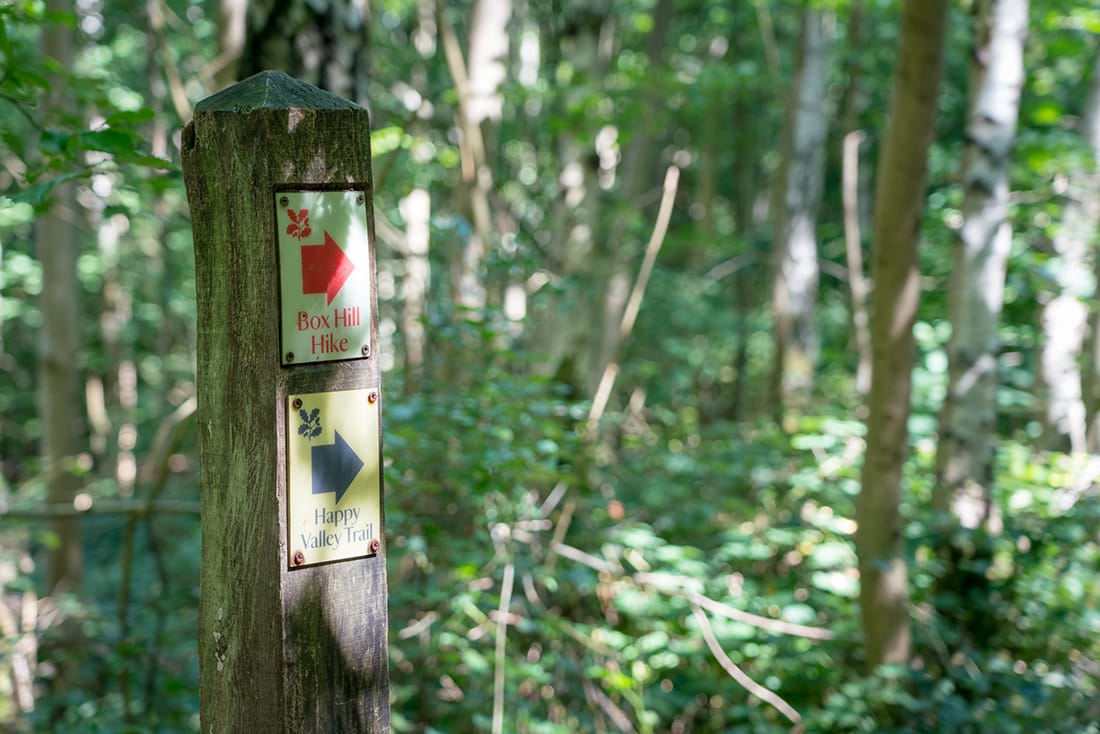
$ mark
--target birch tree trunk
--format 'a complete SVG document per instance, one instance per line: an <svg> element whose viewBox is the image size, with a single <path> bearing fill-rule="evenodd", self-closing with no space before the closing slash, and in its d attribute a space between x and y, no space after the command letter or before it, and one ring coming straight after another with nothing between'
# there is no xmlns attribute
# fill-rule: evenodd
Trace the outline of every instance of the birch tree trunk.
<svg viewBox="0 0 1100 734"><path fill-rule="evenodd" d="M963 222L957 238L949 295L949 312L953 331L948 344L949 382L941 416L933 504L944 524L941 544L947 564L942 586L961 595L963 610L976 610L985 600L989 586L984 571L973 573L974 561L990 558L988 538L1000 530L992 499L998 388L998 333L1007 263L1012 234L1008 219L1009 169L1024 78L1023 54L1028 18L1028 0L985 0L976 6L974 51L972 55L971 96L963 174ZM968 632L980 636L988 615L963 613L962 621Z"/></svg>
<svg viewBox="0 0 1100 734"><path fill-rule="evenodd" d="M1100 217L1100 179L1094 167L1071 171L1067 178L1066 199L1060 228L1052 241L1056 262L1054 295L1043 307L1041 321L1043 338L1040 362L1041 417L1044 428L1041 444L1044 448L1080 452L1087 451L1087 414L1079 362L1084 346L1088 317L1087 300L1095 296L1097 276L1093 270ZM1081 115L1081 134L1089 150L1093 166L1100 164L1100 47L1094 55L1091 81Z"/></svg>
<svg viewBox="0 0 1100 734"><path fill-rule="evenodd" d="M861 490L856 503L856 543L861 577L860 604L868 667L909 662L911 639L907 610L908 594L907 566L903 556L900 498L903 462L907 453L907 421L910 411L911 375L913 359L913 326L920 295L920 280L917 259L921 216L924 209L927 153L934 135L946 30L947 0L905 0L902 13L899 48L887 129L877 172L872 259L873 280L871 334L873 360L866 447Z"/></svg>
<svg viewBox="0 0 1100 734"><path fill-rule="evenodd" d="M826 111L827 46L825 11L808 5L803 12L801 37L795 74L792 84L782 147L783 155L776 188L774 211L775 268L772 299L775 318L775 366L772 373L772 399L777 411L810 391L819 348L814 316L819 276L816 232L817 212L822 195L828 118Z"/></svg>
<svg viewBox="0 0 1100 734"><path fill-rule="evenodd" d="M436 14L446 60L458 97L455 120L459 135L464 204L473 227L462 248L451 262L451 283L456 305L475 313L487 306L487 296L482 269L493 232L489 194L493 188L492 170L488 161L486 139L500 119L502 104L500 86L504 80L509 47L507 27L512 11L510 0L478 0L472 12L468 57L464 56L456 34L445 15L444 0L436 0Z"/></svg>
<svg viewBox="0 0 1100 734"><path fill-rule="evenodd" d="M981 645L991 631L988 613L990 586L985 570L992 555L991 536L1000 532L993 497L998 375L998 332L1012 231L1008 220L1009 168L1024 77L1023 50L1028 18L1028 0L985 0L975 8L975 39L971 75L971 95L963 173L963 223L958 233L948 301L952 332L948 345L949 381L941 416L933 503L939 526L939 550L945 569L939 583L941 594L956 598L957 620L965 639Z"/></svg>

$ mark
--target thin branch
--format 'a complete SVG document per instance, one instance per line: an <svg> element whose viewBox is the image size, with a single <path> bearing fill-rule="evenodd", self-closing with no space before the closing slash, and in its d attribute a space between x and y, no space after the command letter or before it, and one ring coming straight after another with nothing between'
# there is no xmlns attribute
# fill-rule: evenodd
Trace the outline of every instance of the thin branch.
<svg viewBox="0 0 1100 734"><path fill-rule="evenodd" d="M594 396L588 417L590 427L600 420L606 408L619 370L618 359L618 352L634 327L654 264L665 239L677 192L680 169L674 165L667 169L664 181L662 198L652 234L645 251L643 260L624 311L610 361L604 371Z"/></svg>
<svg viewBox="0 0 1100 734"><path fill-rule="evenodd" d="M553 570L558 553L553 550L559 546L563 546L563 542L571 522L577 503L573 500L569 500L565 504L559 516L550 545L552 554L547 560L548 567ZM557 485L563 488L563 493L566 485L564 483Z"/></svg>
<svg viewBox="0 0 1100 734"><path fill-rule="evenodd" d="M702 277L707 281L716 281L733 274L745 267L765 259L765 254L757 252L746 252L724 261L713 267Z"/></svg>
<svg viewBox="0 0 1100 734"><path fill-rule="evenodd" d="M180 120L186 122L191 119L192 109L177 65L174 61L169 46L165 32L165 6L163 0L151 0L147 5L147 10L150 28L153 36L157 43L160 58L158 60L163 66L167 83L175 110Z"/></svg>
<svg viewBox="0 0 1100 734"><path fill-rule="evenodd" d="M7 509L0 511L0 520L36 520L87 515L128 515L169 514L200 515L200 503L192 501L174 500L160 500L151 503L145 500L96 500L86 507L78 507L65 503L52 503L23 508L19 507Z"/></svg>
<svg viewBox="0 0 1100 734"><path fill-rule="evenodd" d="M859 393L864 396L869 392L871 363L869 317L867 309L868 285L864 274L858 200L859 190L859 146L866 137L862 130L854 130L843 137L842 192L846 254L853 323L855 332L858 361L856 386Z"/></svg>
<svg viewBox="0 0 1100 734"><path fill-rule="evenodd" d="M635 734L636 730L626 713L620 708L598 687L586 678L584 682L584 690L590 702L596 704L616 728L616 730L625 734Z"/></svg>
<svg viewBox="0 0 1100 734"><path fill-rule="evenodd" d="M656 259L665 239L677 193L680 170L675 164L667 169L663 187L663 193L659 210L652 234L645 251L641 268L635 282L622 318L618 336L620 345L632 332Z"/></svg>
<svg viewBox="0 0 1100 734"><path fill-rule="evenodd" d="M761 36L769 69L773 74L779 72L780 61L779 50L769 9L767 3L762 0L753 0Z"/></svg>
<svg viewBox="0 0 1100 734"><path fill-rule="evenodd" d="M613 573L613 568L610 563L602 559L573 547L559 542L551 544L551 551L559 555L589 567L598 572L609 574Z"/></svg>
<svg viewBox="0 0 1100 734"><path fill-rule="evenodd" d="M548 517L550 513L554 510L566 493L567 487L565 481L559 481L540 507L539 514L543 518Z"/></svg>
<svg viewBox="0 0 1100 734"><path fill-rule="evenodd" d="M796 725L796 731L802 731L800 724L802 717L792 706L776 693L754 681L737 666L728 656L715 636L709 620L706 614L699 606L695 606L692 611L699 625L703 636L711 652L722 667L734 680L751 694L774 707L790 721Z"/></svg>
<svg viewBox="0 0 1100 734"><path fill-rule="evenodd" d="M771 632L819 640L833 639L835 635L831 630L786 622L756 615L715 600L700 593L684 588L685 584L695 580L670 574L639 572L633 575L633 579L640 584L651 586L664 593L681 596L689 600L692 604L706 609L715 614Z"/></svg>
<svg viewBox="0 0 1100 734"><path fill-rule="evenodd" d="M398 632L398 637L403 640L418 636L425 632L429 631L434 622L439 621L440 615L434 611L429 611L416 621L409 624Z"/></svg>
<svg viewBox="0 0 1100 734"><path fill-rule="evenodd" d="M492 726L492 734L499 734L503 731L504 709L505 665L506 642L508 611L510 606L514 580L514 564L509 562L504 569L499 607L498 607L495 656L494 689L494 700Z"/></svg>

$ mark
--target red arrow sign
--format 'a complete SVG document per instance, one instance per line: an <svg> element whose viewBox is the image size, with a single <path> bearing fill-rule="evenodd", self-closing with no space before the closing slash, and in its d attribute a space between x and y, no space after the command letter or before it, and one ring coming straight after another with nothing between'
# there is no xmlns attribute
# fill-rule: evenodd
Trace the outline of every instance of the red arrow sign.
<svg viewBox="0 0 1100 734"><path fill-rule="evenodd" d="M327 305L331 303L354 269L354 264L327 231L324 231L324 244L301 246L301 255L303 295L325 293L327 297Z"/></svg>

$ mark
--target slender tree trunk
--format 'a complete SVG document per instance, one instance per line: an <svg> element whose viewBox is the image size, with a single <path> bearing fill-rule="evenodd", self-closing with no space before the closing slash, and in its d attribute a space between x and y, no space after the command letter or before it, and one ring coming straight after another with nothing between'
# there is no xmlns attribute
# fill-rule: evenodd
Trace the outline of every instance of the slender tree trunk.
<svg viewBox="0 0 1100 734"><path fill-rule="evenodd" d="M866 396L870 388L871 366L871 355L868 312L867 307L869 289L864 267L862 228L861 183L860 147L866 136L858 127L859 114L863 105L862 68L859 57L864 42L863 23L863 4L861 0L854 0L850 6L847 45L853 59L848 68L848 86L846 90L843 128L844 132L842 155L842 191L846 256L852 323L857 355L856 389L860 396Z"/></svg>
<svg viewBox="0 0 1100 734"><path fill-rule="evenodd" d="M1024 78L1023 54L1028 18L1028 0L986 0L977 6L971 80L971 97L963 175L963 223L957 238L949 296L952 335L948 344L949 382L940 420L934 507L943 522L941 548L947 568L940 582L944 590L960 596L960 620L969 639L982 643L988 631L988 580L983 571L973 572L991 559L990 536L999 530L992 497L995 453L998 332L1012 231L1008 219L1009 169Z"/></svg>
<svg viewBox="0 0 1100 734"><path fill-rule="evenodd" d="M865 137L863 131L853 130L845 135L843 145L843 200L846 260L848 268L848 280L851 309L857 356L856 389L861 396L866 396L870 388L871 366L871 355L868 311L867 306L869 288L865 276L859 208L859 192L860 146Z"/></svg>
<svg viewBox="0 0 1100 734"><path fill-rule="evenodd" d="M549 268L559 282L537 299L532 348L544 356L536 370L571 385L583 394L592 394L599 376L589 356L592 352L593 324L599 323L601 280L608 278L610 252L599 241L601 202L596 156L591 144L591 135L580 137L565 131L557 138L558 182L561 193L553 205L553 225ZM602 79L599 40L604 17L583 12L572 25L570 33L559 39L561 55L569 60L582 82L576 82L561 92L561 103L567 115L571 107L582 105Z"/></svg>
<svg viewBox="0 0 1100 734"><path fill-rule="evenodd" d="M431 198L427 189L416 188L400 201L400 210L406 225L406 239L408 250L405 262L405 276L403 294L404 307L402 317L405 351L404 376L404 391L411 396L418 391L424 371L424 359L427 340L423 320L430 284L430 265L429 258Z"/></svg>
<svg viewBox="0 0 1100 734"><path fill-rule="evenodd" d="M1085 362L1087 369L1083 382L1083 395L1089 420L1087 439L1088 450L1095 453L1100 451L1100 309L1093 312L1091 335ZM1100 167L1100 43L1094 59L1088 106L1091 114L1085 116L1082 133L1092 153L1095 166ZM1100 173L1094 172L1087 187L1081 190L1082 200L1091 202L1095 206L1100 204ZM1100 267L1100 258L1095 251L1100 244L1100 237L1093 242L1094 269ZM1093 209L1096 222L1100 222L1100 211ZM1100 282L1100 270L1094 270L1095 275ZM1099 224L1093 227L1094 232L1100 228Z"/></svg>
<svg viewBox="0 0 1100 734"><path fill-rule="evenodd" d="M218 0L218 56L214 65L215 88L222 89L238 80L238 71L245 46L246 34L246 22L249 0Z"/></svg>
<svg viewBox="0 0 1100 734"><path fill-rule="evenodd" d="M458 97L455 120L458 129L463 183L462 199L473 227L463 246L452 260L451 271L452 288L457 306L476 314L488 304L483 267L483 263L491 243L493 232L489 195L493 188L492 170L488 161L486 137L493 135L501 114L502 102L500 87L504 80L509 44L507 25L511 17L511 0L478 0L472 13L468 59L464 56L456 34L445 15L445 0L437 0L437 18L446 59Z"/></svg>
<svg viewBox="0 0 1100 734"><path fill-rule="evenodd" d="M42 319L39 347L39 392L41 427L41 452L47 477L47 498L50 503L71 504L81 485L75 471L79 455L83 451L84 418L79 365L81 309L77 262L80 247L79 212L72 183L61 183L53 191L50 210L37 220L35 235L44 286L40 296ZM51 548L49 560L49 580L52 590L73 590L80 587L83 570L81 529L78 517L55 518L50 524L57 541ZM61 70L71 70L74 56L72 30L62 23L49 23L43 32L43 52L57 61ZM54 114L68 114L67 82L56 77L51 85L52 92L45 101L47 112ZM48 10L61 13L72 9L62 0L51 0Z"/></svg>
<svg viewBox="0 0 1100 734"><path fill-rule="evenodd" d="M660 176L655 143L658 111L665 100L645 87L641 101L640 125L633 128L633 134L623 150L622 163L617 173L620 180L618 199L623 208L615 214L598 245L606 271L601 274L598 290L601 312L597 314L592 338L586 352L588 383L586 387L590 390L596 386L613 359L617 347L618 331L626 308L637 263L638 249L626 245L625 232L634 212L648 207L641 201L646 198L649 208L660 198ZM646 57L650 73L657 74L665 66L664 53L669 30L675 17L675 7L672 0L656 0L652 12L654 25L646 40ZM613 26L604 19L601 25L599 42L601 64L605 65L611 56L609 32ZM651 200L647 194L649 190L654 191Z"/></svg>
<svg viewBox="0 0 1100 734"><path fill-rule="evenodd" d="M866 449L861 491L856 503L857 527L856 540L861 578L860 603L868 666L909 662L911 639L907 610L908 594L907 567L903 553L900 501L902 469L907 452L907 422L910 411L911 374L913 359L913 325L921 292L917 258L921 217L924 209L927 153L934 135L946 30L947 0L906 0L903 7L897 65L886 133L877 173L872 259L873 280L871 333L873 362Z"/></svg>
<svg viewBox="0 0 1100 734"><path fill-rule="evenodd" d="M964 195L962 207L964 219L957 237L948 304L953 333L948 345L949 383L940 420L941 435L937 457L937 487L934 497L937 510L953 511L966 528L975 529L990 519L996 409L998 332L1011 231L1008 219L1009 167L1023 82L1023 45L1027 27L1027 0L986 0L977 8L970 108L963 175Z"/></svg>
<svg viewBox="0 0 1100 734"><path fill-rule="evenodd" d="M828 118L826 111L827 44L825 11L808 5L803 11L801 39L784 132L782 165L777 179L775 202L773 207L775 268L772 299L775 318L775 366L772 373L772 401L777 411L806 396L813 384L814 367L818 357L819 345L814 319L819 277L817 258L817 212L822 195Z"/></svg>
<svg viewBox="0 0 1100 734"><path fill-rule="evenodd" d="M1061 227L1053 240L1056 281L1052 297L1044 304L1041 319L1043 339L1040 364L1041 416L1044 428L1041 444L1044 448L1080 452L1087 451L1087 415L1096 413L1086 409L1084 382L1079 364L1085 344L1088 316L1087 302L1093 294L1095 275L1090 276L1096 257L1097 231L1100 226L1100 177L1094 167L1100 163L1100 46L1094 56L1091 80L1081 115L1081 134L1090 153L1091 166L1071 172L1067 179L1066 201L1063 211Z"/></svg>

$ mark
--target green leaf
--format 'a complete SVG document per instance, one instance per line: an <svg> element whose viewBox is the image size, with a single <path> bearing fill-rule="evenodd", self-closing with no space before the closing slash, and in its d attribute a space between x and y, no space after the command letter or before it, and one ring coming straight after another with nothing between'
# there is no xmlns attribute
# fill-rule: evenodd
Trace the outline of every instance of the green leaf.
<svg viewBox="0 0 1100 734"><path fill-rule="evenodd" d="M39 147L42 153L49 155L63 155L67 148L71 135L65 131L45 129L42 133L39 143Z"/></svg>
<svg viewBox="0 0 1100 734"><path fill-rule="evenodd" d="M13 60L12 48L10 39L7 32L7 28L2 16L0 16L0 53L3 53L4 57L9 60Z"/></svg>
<svg viewBox="0 0 1100 734"><path fill-rule="evenodd" d="M81 171L62 174L50 179L20 193L14 199L15 202L24 202L36 207L44 204L55 186L66 181L86 177L90 175L88 171Z"/></svg>
<svg viewBox="0 0 1100 734"><path fill-rule="evenodd" d="M112 113L105 120L105 127L117 129L137 126L153 120L155 116L155 112L150 107L143 107L136 110L123 110Z"/></svg>
<svg viewBox="0 0 1100 734"><path fill-rule="evenodd" d="M132 135L110 128L80 133L79 138L81 145L87 149L101 151L119 157L128 158L134 155L135 149L135 139Z"/></svg>

